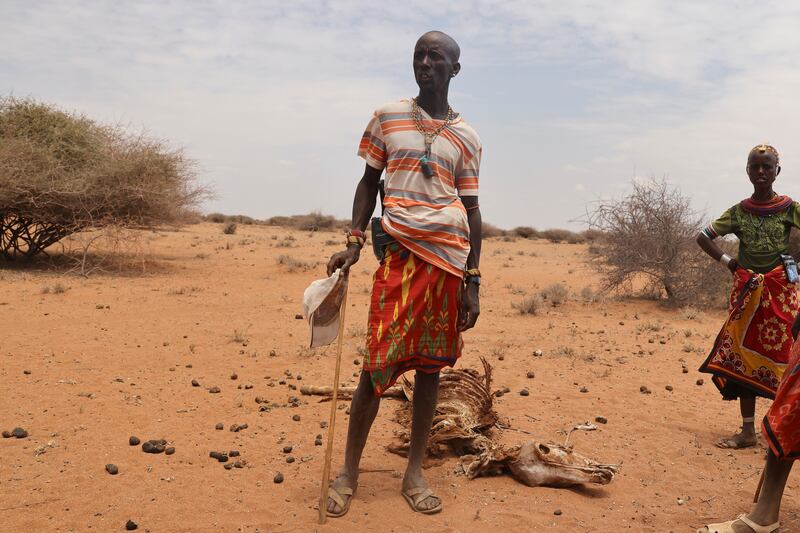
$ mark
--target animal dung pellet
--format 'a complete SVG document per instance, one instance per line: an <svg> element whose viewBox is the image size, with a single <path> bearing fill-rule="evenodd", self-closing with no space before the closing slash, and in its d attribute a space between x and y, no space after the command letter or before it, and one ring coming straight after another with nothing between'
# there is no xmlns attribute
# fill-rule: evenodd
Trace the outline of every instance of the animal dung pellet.
<svg viewBox="0 0 800 533"><path fill-rule="evenodd" d="M109 474L113 475L117 475L119 471L118 467L116 465L112 464L105 464L105 469Z"/></svg>
<svg viewBox="0 0 800 533"><path fill-rule="evenodd" d="M136 446L140 444L140 440L139 438L135 436L131 436L130 438L129 436L129 445L132 446Z"/></svg>

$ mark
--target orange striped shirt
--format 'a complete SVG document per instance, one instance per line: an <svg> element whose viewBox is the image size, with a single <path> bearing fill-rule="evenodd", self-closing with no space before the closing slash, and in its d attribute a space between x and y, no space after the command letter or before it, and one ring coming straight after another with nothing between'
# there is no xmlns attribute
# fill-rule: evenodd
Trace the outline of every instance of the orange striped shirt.
<svg viewBox="0 0 800 533"><path fill-rule="evenodd" d="M411 112L412 104L410 98L385 105L375 111L361 139L358 154L371 167L385 171L385 193L382 225L386 231L423 260L459 277L463 275L470 249L467 213L459 197L478 195L479 169L482 149L478 133L459 116L436 138L431 148L429 164L436 174L428 179L422 172L420 159L425 152L424 137L415 127ZM427 130L434 130L443 122L433 119L421 109L422 123Z"/></svg>

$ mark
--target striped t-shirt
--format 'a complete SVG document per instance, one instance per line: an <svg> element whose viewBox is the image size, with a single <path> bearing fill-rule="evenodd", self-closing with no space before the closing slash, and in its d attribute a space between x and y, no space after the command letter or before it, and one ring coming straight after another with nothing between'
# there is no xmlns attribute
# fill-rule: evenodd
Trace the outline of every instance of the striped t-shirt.
<svg viewBox="0 0 800 533"><path fill-rule="evenodd" d="M412 103L410 98L385 105L376 110L361 140L358 154L370 166L379 170L385 169L385 185L384 212L382 223L384 230L421 259L459 277L463 276L470 247L467 214L459 196L477 196L481 146L477 132L459 116L437 136L432 146L429 164L436 174L429 179L423 174L420 159L425 153L424 136L416 129L412 116ZM435 130L443 121L433 119L420 107L420 114L424 128L430 131Z"/></svg>

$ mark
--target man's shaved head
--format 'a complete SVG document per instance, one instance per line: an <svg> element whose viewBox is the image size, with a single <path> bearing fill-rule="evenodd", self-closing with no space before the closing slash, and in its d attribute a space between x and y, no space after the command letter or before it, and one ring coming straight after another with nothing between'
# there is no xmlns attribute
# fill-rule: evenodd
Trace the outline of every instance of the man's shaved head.
<svg viewBox="0 0 800 533"><path fill-rule="evenodd" d="M460 48L455 40L444 32L434 30L425 33L418 39L417 44L424 42L432 44L435 43L439 45L448 56L448 58L453 63L457 63L460 58Z"/></svg>

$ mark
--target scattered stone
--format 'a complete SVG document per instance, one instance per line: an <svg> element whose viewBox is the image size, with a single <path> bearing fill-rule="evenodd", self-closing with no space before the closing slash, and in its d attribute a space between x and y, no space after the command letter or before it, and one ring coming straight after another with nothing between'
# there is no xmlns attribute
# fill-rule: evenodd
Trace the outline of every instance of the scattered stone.
<svg viewBox="0 0 800 533"><path fill-rule="evenodd" d="M498 358L498 360L503 361L504 359L504 355L499 355Z"/></svg>
<svg viewBox="0 0 800 533"><path fill-rule="evenodd" d="M5 438L10 438L12 437L12 433L9 431L6 430L2 432L2 437Z"/></svg>
<svg viewBox="0 0 800 533"><path fill-rule="evenodd" d="M284 481L284 477L282 473L278 472L274 477L273 479L274 483L279 484L283 482Z"/></svg>
<svg viewBox="0 0 800 533"><path fill-rule="evenodd" d="M533 356L537 357L541 357L543 354L542 350L538 350L538 349L533 352Z"/></svg>
<svg viewBox="0 0 800 533"><path fill-rule="evenodd" d="M132 531L138 529L138 525L133 521L129 519L126 523L125 525L125 529L129 531Z"/></svg>
<svg viewBox="0 0 800 533"><path fill-rule="evenodd" d="M295 458L292 456L290 455L286 457L286 462L290 464L294 462L295 462Z"/></svg>
<svg viewBox="0 0 800 533"><path fill-rule="evenodd" d="M522 396L529 396L529 390L526 388L524 388L518 393Z"/></svg>
<svg viewBox="0 0 800 533"><path fill-rule="evenodd" d="M230 427L230 431L233 432L238 432L240 431L248 428L248 424L244 423L246 424L234 424Z"/></svg>
<svg viewBox="0 0 800 533"><path fill-rule="evenodd" d="M299 374L294 378L297 380L302 380L302 376Z"/></svg>
<svg viewBox="0 0 800 533"><path fill-rule="evenodd" d="M291 452L293 448L293 446L289 445L283 447L283 453L287 454Z"/></svg>
<svg viewBox="0 0 800 533"><path fill-rule="evenodd" d="M222 466L227 470L230 470L235 466L231 463L227 463Z"/></svg>
<svg viewBox="0 0 800 533"><path fill-rule="evenodd" d="M25 429L18 427L14 428L11 432L11 436L16 438L18 439L22 439L28 437L28 433Z"/></svg>
<svg viewBox="0 0 800 533"><path fill-rule="evenodd" d="M216 424L215 427L216 430L223 430L224 428L224 424L221 422L220 422Z"/></svg>
<svg viewBox="0 0 800 533"><path fill-rule="evenodd" d="M215 459L219 462L223 463L227 462L229 458L226 454L219 452L213 451L209 453L210 457Z"/></svg>
<svg viewBox="0 0 800 533"><path fill-rule="evenodd" d="M173 447L167 447L165 450L165 454L167 455L171 455L175 453L175 448Z"/></svg>
<svg viewBox="0 0 800 533"><path fill-rule="evenodd" d="M361 361L357 358L353 360L353 364L355 365L359 365Z"/></svg>
<svg viewBox="0 0 800 533"><path fill-rule="evenodd" d="M494 392L495 397L502 397L504 394L505 393L501 390L498 390Z"/></svg>
<svg viewBox="0 0 800 533"><path fill-rule="evenodd" d="M301 418L299 414L296 414L292 416L292 420L297 422L301 420Z"/></svg>
<svg viewBox="0 0 800 533"><path fill-rule="evenodd" d="M192 379L191 381L191 385L194 387L200 387L200 383L199 382L197 379Z"/></svg>
<svg viewBox="0 0 800 533"><path fill-rule="evenodd" d="M112 475L117 475L119 471L118 467L116 465L112 464L107 464L106 463L105 468L108 473Z"/></svg>
<svg viewBox="0 0 800 533"><path fill-rule="evenodd" d="M303 315L301 314L295 314L295 319L300 320L304 319L303 318Z"/></svg>
<svg viewBox="0 0 800 533"><path fill-rule="evenodd" d="M323 429L327 428L328 426L328 422L326 421L321 421L320 424L320 428Z"/></svg>
<svg viewBox="0 0 800 533"><path fill-rule="evenodd" d="M322 444L322 435L320 434L318 434L315 439L315 443L314 441L315 446L321 446Z"/></svg>
<svg viewBox="0 0 800 533"><path fill-rule="evenodd" d="M607 424L608 421L606 417L602 416L599 416L595 417L595 422L602 424Z"/></svg>
<svg viewBox="0 0 800 533"><path fill-rule="evenodd" d="M22 372L26 375L30 375L31 373L31 371L26 369Z"/></svg>
<svg viewBox="0 0 800 533"><path fill-rule="evenodd" d="M240 456L240 452L236 450L231 450L228 455L230 456L228 457L238 457Z"/></svg>
<svg viewBox="0 0 800 533"><path fill-rule="evenodd" d="M696 383L698 386L702 386L704 384L704 380L701 378L697 380Z"/></svg>
<svg viewBox="0 0 800 533"><path fill-rule="evenodd" d="M269 351L269 356L273 357L277 356L277 354L276 350L273 349Z"/></svg>
<svg viewBox="0 0 800 533"><path fill-rule="evenodd" d="M142 444L142 450L146 453L150 453L154 454L163 453L165 450L165 445L160 442L162 441L154 440L149 440Z"/></svg>
<svg viewBox="0 0 800 533"><path fill-rule="evenodd" d="M209 393L216 394L221 392L221 390L218 386L214 386L209 389Z"/></svg>
<svg viewBox="0 0 800 533"><path fill-rule="evenodd" d="M528 379L532 379L535 378L535 374L534 371L528 371L526 375L526 376Z"/></svg>
<svg viewBox="0 0 800 533"><path fill-rule="evenodd" d="M243 461L237 461L233 463L233 467L239 469L243 468L246 463Z"/></svg>
<svg viewBox="0 0 800 533"><path fill-rule="evenodd" d="M236 380L238 379L238 375L236 373L232 373L230 377L231 380Z"/></svg>
<svg viewBox="0 0 800 533"><path fill-rule="evenodd" d="M683 366L682 369L682 373L686 374L687 372L688 374L689 370L686 366Z"/></svg>
<svg viewBox="0 0 800 533"><path fill-rule="evenodd" d="M647 386L643 385L641 386L640 387L640 392L643 394L651 394L651 391Z"/></svg>
<svg viewBox="0 0 800 533"><path fill-rule="evenodd" d="M554 515L559 516L563 515L562 514L562 511L560 509L556 509L554 512Z"/></svg>
<svg viewBox="0 0 800 533"><path fill-rule="evenodd" d="M245 390L249 390L253 388L254 386L251 384L245 384L244 386Z"/></svg>
<svg viewBox="0 0 800 533"><path fill-rule="evenodd" d="M136 446L140 444L140 440L139 438L135 436L131 436L129 439L129 445L132 446Z"/></svg>
<svg viewBox="0 0 800 533"><path fill-rule="evenodd" d="M664 345L668 342L664 339L662 339L658 342L660 342L660 344Z"/></svg>
<svg viewBox="0 0 800 533"><path fill-rule="evenodd" d="M667 385L666 384L665 389L668 391L672 392L673 390L673 386L671 385Z"/></svg>

